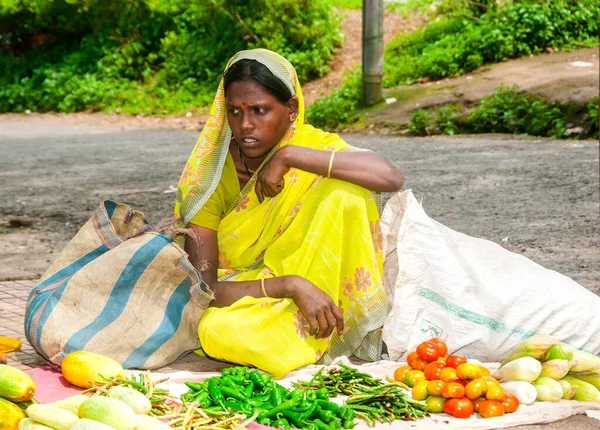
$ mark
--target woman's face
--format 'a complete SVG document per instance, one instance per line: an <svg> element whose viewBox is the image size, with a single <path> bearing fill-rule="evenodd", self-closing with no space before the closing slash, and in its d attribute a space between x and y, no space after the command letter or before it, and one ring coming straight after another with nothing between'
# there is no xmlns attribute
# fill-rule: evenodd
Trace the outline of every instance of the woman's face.
<svg viewBox="0 0 600 430"><path fill-rule="evenodd" d="M227 119L234 138L241 148L245 156L249 158L258 158L266 154L279 143L285 134L289 126L297 117L297 100L294 96L288 103L283 104L255 80L249 81L236 81L231 83L228 88L226 100L227 108Z"/></svg>

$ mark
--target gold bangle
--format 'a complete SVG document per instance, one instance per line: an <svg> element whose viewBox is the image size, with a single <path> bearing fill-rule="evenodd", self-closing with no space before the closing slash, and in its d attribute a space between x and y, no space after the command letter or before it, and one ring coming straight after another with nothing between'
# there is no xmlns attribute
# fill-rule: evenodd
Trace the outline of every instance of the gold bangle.
<svg viewBox="0 0 600 430"><path fill-rule="evenodd" d="M265 281L264 277L262 278L261 279L261 290L264 298L265 297L270 298L266 292L265 287Z"/></svg>
<svg viewBox="0 0 600 430"><path fill-rule="evenodd" d="M327 174L327 178L329 179L331 178L331 174L332 166L335 154L335 150L333 150L331 156L329 163Z"/></svg>

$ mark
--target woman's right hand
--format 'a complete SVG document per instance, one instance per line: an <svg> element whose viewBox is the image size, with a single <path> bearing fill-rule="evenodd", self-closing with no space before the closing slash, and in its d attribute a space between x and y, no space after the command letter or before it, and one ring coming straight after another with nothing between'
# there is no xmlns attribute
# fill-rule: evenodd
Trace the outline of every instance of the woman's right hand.
<svg viewBox="0 0 600 430"><path fill-rule="evenodd" d="M340 309L329 296L311 282L306 279L299 276L288 276L286 280L291 296L297 306L306 319L310 328L309 333L317 339L322 338L328 338L332 333L337 326L338 335L342 333L344 327L343 314Z"/></svg>

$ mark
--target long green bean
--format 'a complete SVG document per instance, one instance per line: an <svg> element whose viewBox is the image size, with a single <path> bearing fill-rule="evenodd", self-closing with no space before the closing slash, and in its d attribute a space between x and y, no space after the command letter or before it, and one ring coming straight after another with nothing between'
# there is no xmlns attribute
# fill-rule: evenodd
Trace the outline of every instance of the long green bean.
<svg viewBox="0 0 600 430"><path fill-rule="evenodd" d="M355 368L339 363L339 367L327 369L325 372L322 367L309 381L299 381L293 383L294 388L302 390L317 390L323 388L327 389L330 397L335 397L338 395L349 395L365 391L373 387L383 386L384 384L381 380L366 373L360 372Z"/></svg>
<svg viewBox="0 0 600 430"><path fill-rule="evenodd" d="M356 417L365 420L371 428L377 421L382 422L390 422L394 420L413 420L424 417L427 413L427 406L422 402L417 401L413 399L403 391L402 387L396 384L389 384L371 389L366 392L351 395L346 402L346 406L355 411Z"/></svg>

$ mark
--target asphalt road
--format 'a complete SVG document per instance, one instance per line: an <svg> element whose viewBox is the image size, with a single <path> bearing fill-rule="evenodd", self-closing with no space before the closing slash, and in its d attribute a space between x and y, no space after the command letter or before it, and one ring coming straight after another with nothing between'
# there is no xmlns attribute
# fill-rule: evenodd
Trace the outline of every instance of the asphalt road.
<svg viewBox="0 0 600 430"><path fill-rule="evenodd" d="M503 136L409 138L368 135L343 136L352 144L377 151L389 157L404 169L406 177L405 189L411 188L430 216L451 228L473 236L486 238L573 278L592 291L600 293L599 146L597 141L576 141L518 138ZM120 130L116 127L84 127L32 121L16 122L0 117L0 221L16 215L28 215L35 221L30 229L0 228L0 260L4 269L18 269L35 273L42 273L48 263L103 199L112 199L126 203L143 212L154 222L171 214L174 196L169 187L174 186L198 135L196 131L155 129ZM527 430L552 428L588 430L600 428L597 420L579 416L553 424L519 427Z"/></svg>
<svg viewBox="0 0 600 430"><path fill-rule="evenodd" d="M389 157L404 169L406 177L405 188L412 189L430 216L451 228L473 236L484 237L572 278L593 291L600 294L599 147L597 141L543 140L502 136L409 138L368 135L347 135L346 139L352 144L377 151ZM153 223L171 214L175 194L166 192L175 184L198 135L196 131L156 129L122 131L115 127L77 127L52 123L4 121L0 119L0 216L29 215L36 221L30 233L44 238L44 260L33 263L35 253L22 248L15 264L43 267L85 221L103 198L124 202L143 212ZM10 249L0 249L0 258L9 258Z"/></svg>

